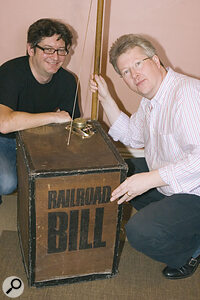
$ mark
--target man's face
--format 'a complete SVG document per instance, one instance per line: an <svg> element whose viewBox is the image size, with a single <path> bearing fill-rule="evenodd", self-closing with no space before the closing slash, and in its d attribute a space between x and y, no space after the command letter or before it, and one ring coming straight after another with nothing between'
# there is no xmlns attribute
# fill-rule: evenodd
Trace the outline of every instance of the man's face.
<svg viewBox="0 0 200 300"><path fill-rule="evenodd" d="M155 54L152 58L148 58L143 49L139 47L135 47L135 48L127 50L127 51L119 56L117 60L117 65L119 69L123 79L129 88L133 91L146 98L151 99L153 98L158 90L163 79L163 71L158 57Z"/></svg>
<svg viewBox="0 0 200 300"><path fill-rule="evenodd" d="M37 74L34 74L36 78L40 76L46 77L51 76L57 72L58 70L63 64L65 60L66 56L61 56L56 52L53 54L46 54L40 49L36 47L35 49L31 48L29 44L28 46L28 53L30 57L31 64L34 68L35 73ZM46 37L41 40L37 45L43 48L65 49L65 43L62 39L58 40L58 35L54 35L51 37Z"/></svg>

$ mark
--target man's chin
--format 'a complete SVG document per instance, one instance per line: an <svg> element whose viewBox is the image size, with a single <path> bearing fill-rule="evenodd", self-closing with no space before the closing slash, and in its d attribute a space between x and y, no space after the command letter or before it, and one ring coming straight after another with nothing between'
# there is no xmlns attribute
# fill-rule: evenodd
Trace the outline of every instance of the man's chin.
<svg viewBox="0 0 200 300"><path fill-rule="evenodd" d="M51 68L48 70L48 74L54 75L52 74L58 73L56 72L60 69L58 68Z"/></svg>
<svg viewBox="0 0 200 300"><path fill-rule="evenodd" d="M54 74L60 69L61 65L56 65L48 64L47 68L46 69L49 74Z"/></svg>

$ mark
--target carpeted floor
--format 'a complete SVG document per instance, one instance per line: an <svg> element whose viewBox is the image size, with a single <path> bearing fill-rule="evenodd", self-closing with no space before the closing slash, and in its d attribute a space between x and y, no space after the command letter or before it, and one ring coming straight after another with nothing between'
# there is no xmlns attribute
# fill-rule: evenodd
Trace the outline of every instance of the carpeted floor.
<svg viewBox="0 0 200 300"><path fill-rule="evenodd" d="M34 287L28 287L20 250L17 232L14 230L6 229L2 231L0 239L0 273L1 285L6 277L15 275L23 280L25 286L24 293L16 299L37 300L47 300L45 299L56 300L63 299L70 300L145 300L196 300L200 299L200 267L191 278L173 281L167 280L162 276L161 272L164 266L163 264L156 262L132 249L127 241L124 244L122 249L119 267L119 273L113 278L80 283L62 285L51 287L36 288ZM9 299L3 293L0 288L0 299ZM2 217L0 207L0 218ZM4 207L2 211L6 209ZM8 211L8 217L10 212Z"/></svg>

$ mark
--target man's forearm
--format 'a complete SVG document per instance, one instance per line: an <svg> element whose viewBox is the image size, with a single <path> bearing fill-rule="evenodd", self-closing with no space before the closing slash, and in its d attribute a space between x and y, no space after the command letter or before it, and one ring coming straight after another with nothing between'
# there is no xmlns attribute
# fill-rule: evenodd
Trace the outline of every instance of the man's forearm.
<svg viewBox="0 0 200 300"><path fill-rule="evenodd" d="M102 105L106 115L109 121L111 126L114 124L114 123L118 118L121 112L114 100L112 98L104 102L101 102Z"/></svg>
<svg viewBox="0 0 200 300"><path fill-rule="evenodd" d="M67 112L58 112L36 113L36 114L24 112L12 111L12 112L8 114L1 120L0 125L0 132L4 134L5 134L16 131L37 127L44 125L46 125L52 123L62 123L70 121L71 118Z"/></svg>

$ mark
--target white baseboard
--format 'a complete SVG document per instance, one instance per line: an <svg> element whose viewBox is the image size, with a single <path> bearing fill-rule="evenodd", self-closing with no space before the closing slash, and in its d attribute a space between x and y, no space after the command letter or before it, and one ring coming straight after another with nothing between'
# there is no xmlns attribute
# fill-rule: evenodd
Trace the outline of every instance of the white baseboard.
<svg viewBox="0 0 200 300"><path fill-rule="evenodd" d="M128 147L124 147L122 148L118 148L118 150L123 158L140 157L144 157L144 149L137 149Z"/></svg>

